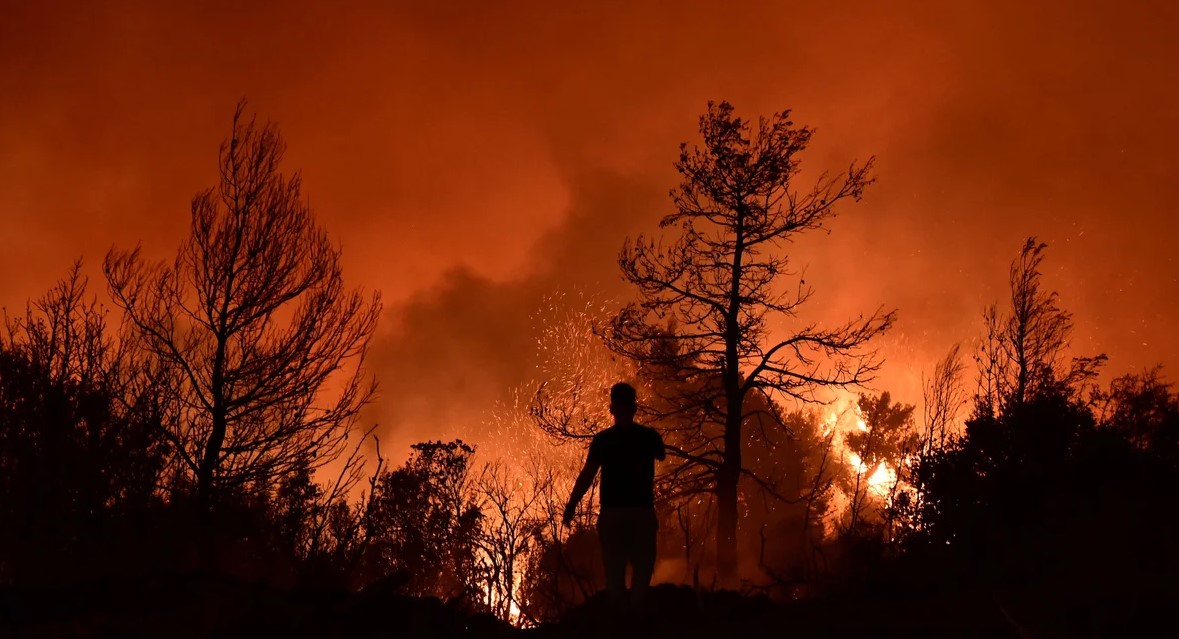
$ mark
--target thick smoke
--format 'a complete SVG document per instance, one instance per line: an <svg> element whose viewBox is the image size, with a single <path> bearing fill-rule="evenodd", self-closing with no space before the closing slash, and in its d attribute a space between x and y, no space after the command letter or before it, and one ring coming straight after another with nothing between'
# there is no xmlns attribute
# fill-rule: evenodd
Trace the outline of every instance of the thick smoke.
<svg viewBox="0 0 1179 639"><path fill-rule="evenodd" d="M465 437L477 443L496 405L511 401L510 393L536 378L537 339L540 335L545 308L563 293L571 293L573 300L583 299L579 292L596 297L624 297L627 292L618 274L616 257L622 236L642 229L665 204L657 188L613 173L599 173L580 177L564 224L542 235L528 252L534 275L500 283L464 270L449 272L441 283L391 311L392 329L375 347L374 368L381 372L382 398L371 414L390 428L382 428L395 449L422 439Z"/></svg>
<svg viewBox="0 0 1179 639"><path fill-rule="evenodd" d="M236 101L246 95L262 117L277 120L289 142L288 168L302 170L312 206L344 251L349 282L382 290L390 307L372 363L384 389L370 416L397 443L470 432L495 400L528 375L535 307L553 291L582 287L610 296L626 294L614 271L614 256L624 235L651 230L667 208L677 144L694 138L696 118L710 99L730 99L748 117L792 107L797 122L818 128L806 166L835 169L876 154L879 182L830 229L791 248L817 292L810 309L816 320L836 321L880 305L900 308L900 324L881 345L890 360L877 385L913 402L916 377L952 344L978 334L980 308L1003 295L1007 265L1024 238L1033 234L1050 243L1045 281L1076 314L1076 351L1109 353L1114 374L1175 361L1179 339L1168 323L1176 311L1179 270L1171 245L1178 232L1174 149L1179 143L1179 109L1173 73L1179 12L1172 3L980 2L946 3L712 3L458 4L450 3L209 3L187 6L130 2L8 3L0 13L0 131L0 300L11 309L44 289L80 254L92 270L109 246L142 244L151 256L169 256L186 227L188 199L215 180L215 152Z"/></svg>

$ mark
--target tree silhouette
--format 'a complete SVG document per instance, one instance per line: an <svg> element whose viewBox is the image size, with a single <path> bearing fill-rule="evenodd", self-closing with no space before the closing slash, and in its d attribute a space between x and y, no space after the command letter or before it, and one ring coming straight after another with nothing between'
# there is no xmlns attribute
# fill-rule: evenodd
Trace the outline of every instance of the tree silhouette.
<svg viewBox="0 0 1179 639"><path fill-rule="evenodd" d="M984 313L985 342L978 358L980 385L973 414L961 436L947 438L944 445L926 445L913 475L920 498L910 506L914 526L906 544L928 560L930 575L951 576L968 582L1027 583L1031 580L1060 579L1061 593L1083 586L1087 581L1067 572L1084 563L1087 570L1116 570L1111 540L1114 528L1125 527L1127 539L1150 536L1144 531L1158 526L1145 515L1152 494L1173 482L1153 449L1136 448L1134 433L1167 410L1169 391L1157 378L1119 378L1105 395L1107 416L1101 421L1083 384L1105 357L1070 357L1068 351L1072 315L1058 306L1056 292L1042 290L1040 268L1045 246L1030 238L1010 267L1011 310L1001 314L994 305ZM956 396L952 359L946 359L936 377L947 381L943 396ZM1098 538L1107 546L1100 561L1089 561Z"/></svg>
<svg viewBox="0 0 1179 639"><path fill-rule="evenodd" d="M1072 314L1058 307L1058 295L1055 291L1045 292L1040 287L1040 268L1047 245L1032 237L1027 239L1018 256L1009 268L1010 307L1004 314L995 303L984 310L984 324L987 332L977 358L980 369L980 381L978 409L993 415L1027 402L1037 394L1050 393L1062 385L1072 387L1092 377L1106 359L1105 355L1067 358L1068 337L1072 329Z"/></svg>
<svg viewBox="0 0 1179 639"><path fill-rule="evenodd" d="M520 596L522 572L530 555L536 552L544 536L544 529L557 521L559 510L551 507L559 501L552 490L555 477L551 467L547 468L533 459L527 478L513 477L509 469L501 464L485 465L475 487L485 517L478 539L485 592L490 611L501 619L514 621L525 613Z"/></svg>
<svg viewBox="0 0 1179 639"><path fill-rule="evenodd" d="M373 574L364 574L361 569L370 568L363 561L376 530L371 524L377 509L372 498L377 491L385 464L377 441L375 469L368 479L368 492L351 501L347 492L359 482L361 441L341 465L341 471L333 481L318 483L309 461L301 467L281 478L269 495L269 518L265 525L267 531L254 531L253 536L269 532L273 538L272 545L279 555L291 562L297 579L303 582L338 586L361 585Z"/></svg>
<svg viewBox="0 0 1179 639"><path fill-rule="evenodd" d="M921 465L931 463L937 454L952 446L962 434L959 421L962 410L968 402L968 395L963 382L965 367L961 355L961 344L954 344L943 358L936 363L931 375L922 374L922 386L923 418L920 430L914 438L914 451L897 467L898 479L906 482L911 490L902 491L894 490L887 514L894 525L892 529L894 540L900 540L920 527L920 506L926 502L925 470Z"/></svg>
<svg viewBox="0 0 1179 639"><path fill-rule="evenodd" d="M926 454L944 446L954 427L963 407L967 402L968 397L963 385L962 379L964 368L960 353L960 344L954 344L944 358L937 363L929 379L922 375L923 427L921 443L921 453Z"/></svg>
<svg viewBox="0 0 1179 639"><path fill-rule="evenodd" d="M638 288L640 301L623 308L606 333L613 350L642 362L661 364L684 392L666 392L667 420L684 418L693 423L697 436L669 448L669 453L697 469L718 501L717 566L726 582L735 576L737 554L738 490L742 476L758 480L742 460L752 396L764 396L763 406L775 406L774 398L814 399L818 387L857 385L871 378L879 362L860 347L892 325L894 313L880 311L837 326L824 328L812 323L798 327L786 339L771 339L770 319L795 318L813 291L801 279L791 292L784 292L783 279L790 275L788 256L780 249L803 233L820 229L836 214L835 204L845 199L858 200L870 182L871 160L834 176L823 173L813 187L801 192L791 185L799 170L799 154L810 141L812 130L794 126L787 111L759 120L755 129L736 115L730 103L711 104L700 120L703 147L682 146L676 168L683 180L671 195L676 210L662 219L661 228L678 227L679 236L668 245L641 236L625 243L618 260L625 279ZM779 410L764 416L786 430ZM654 348L656 344L671 341L674 348Z"/></svg>
<svg viewBox="0 0 1179 639"><path fill-rule="evenodd" d="M162 468L162 442L154 421L159 414L139 408L152 403L139 395L153 390L127 382L134 378L131 366L106 326L105 311L87 292L80 264L75 263L69 274L44 295L28 305L23 316L6 316L6 330L0 334L0 521L0 583L53 583L107 569L132 569L131 565L117 566L119 560L144 555L142 522L146 512L157 504L158 479Z"/></svg>
<svg viewBox="0 0 1179 639"><path fill-rule="evenodd" d="M446 442L426 442L413 445L410 459L401 467L382 474L373 487L370 510L366 523L375 557L385 575L396 570L410 578L407 587L409 594L447 599L468 596L476 581L477 544L483 513L475 498L471 464L475 449L460 440Z"/></svg>
<svg viewBox="0 0 1179 639"><path fill-rule="evenodd" d="M1123 375L1111 381L1108 389L1100 394L1097 399L1100 406L1102 423L1122 433L1137 447L1153 451L1168 457L1174 462L1179 462L1179 405L1179 399L1163 376L1161 365L1137 374Z"/></svg>
<svg viewBox="0 0 1179 639"><path fill-rule="evenodd" d="M172 264L149 264L137 250L111 250L103 266L113 298L125 313L138 347L176 373L176 392L182 400L182 414L164 429L183 479L194 489L199 513L207 513L219 491L234 491L250 485L266 486L310 463L314 469L332 461L343 451L351 424L374 390L361 365L379 314L379 298L344 288L339 252L316 222L301 193L300 176L283 177L278 168L286 147L275 125L257 126L253 118L244 118L244 101L234 112L231 137L220 146L220 184L197 194L192 201L190 230Z"/></svg>

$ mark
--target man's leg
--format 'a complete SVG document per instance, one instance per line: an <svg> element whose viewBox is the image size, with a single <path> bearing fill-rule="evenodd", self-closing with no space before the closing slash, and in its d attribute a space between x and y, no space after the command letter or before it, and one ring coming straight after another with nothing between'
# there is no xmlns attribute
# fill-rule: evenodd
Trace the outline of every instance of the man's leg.
<svg viewBox="0 0 1179 639"><path fill-rule="evenodd" d="M598 523L598 530L607 591L611 600L615 602L624 601L626 592L625 573L627 556L626 549L626 532L625 521L619 521L618 513L604 507L599 514Z"/></svg>
<svg viewBox="0 0 1179 639"><path fill-rule="evenodd" d="M635 510L631 527L631 558L633 569L632 575L631 594L632 603L639 605L645 601L652 577L656 559L658 522L654 509Z"/></svg>

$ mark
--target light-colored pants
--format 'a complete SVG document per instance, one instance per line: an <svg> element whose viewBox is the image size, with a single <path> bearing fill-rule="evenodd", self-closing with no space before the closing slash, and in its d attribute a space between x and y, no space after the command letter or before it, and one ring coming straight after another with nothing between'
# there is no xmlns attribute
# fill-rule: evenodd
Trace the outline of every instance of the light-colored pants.
<svg viewBox="0 0 1179 639"><path fill-rule="evenodd" d="M616 600L624 599L626 591L625 577L627 564L632 565L631 596L632 602L639 603L645 598L652 577L656 556L658 522L654 509L650 507L603 507L598 517L598 531L601 545L607 592Z"/></svg>

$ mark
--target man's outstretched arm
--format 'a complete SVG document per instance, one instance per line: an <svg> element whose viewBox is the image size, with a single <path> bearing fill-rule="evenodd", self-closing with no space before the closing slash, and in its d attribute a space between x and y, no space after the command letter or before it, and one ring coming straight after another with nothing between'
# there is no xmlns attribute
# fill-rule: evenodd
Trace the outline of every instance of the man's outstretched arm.
<svg viewBox="0 0 1179 639"><path fill-rule="evenodd" d="M566 527L570 525L575 515L577 506L591 486L600 467L600 463L591 456L588 457L584 466L577 478L570 497L564 511L563 523Z"/></svg>

